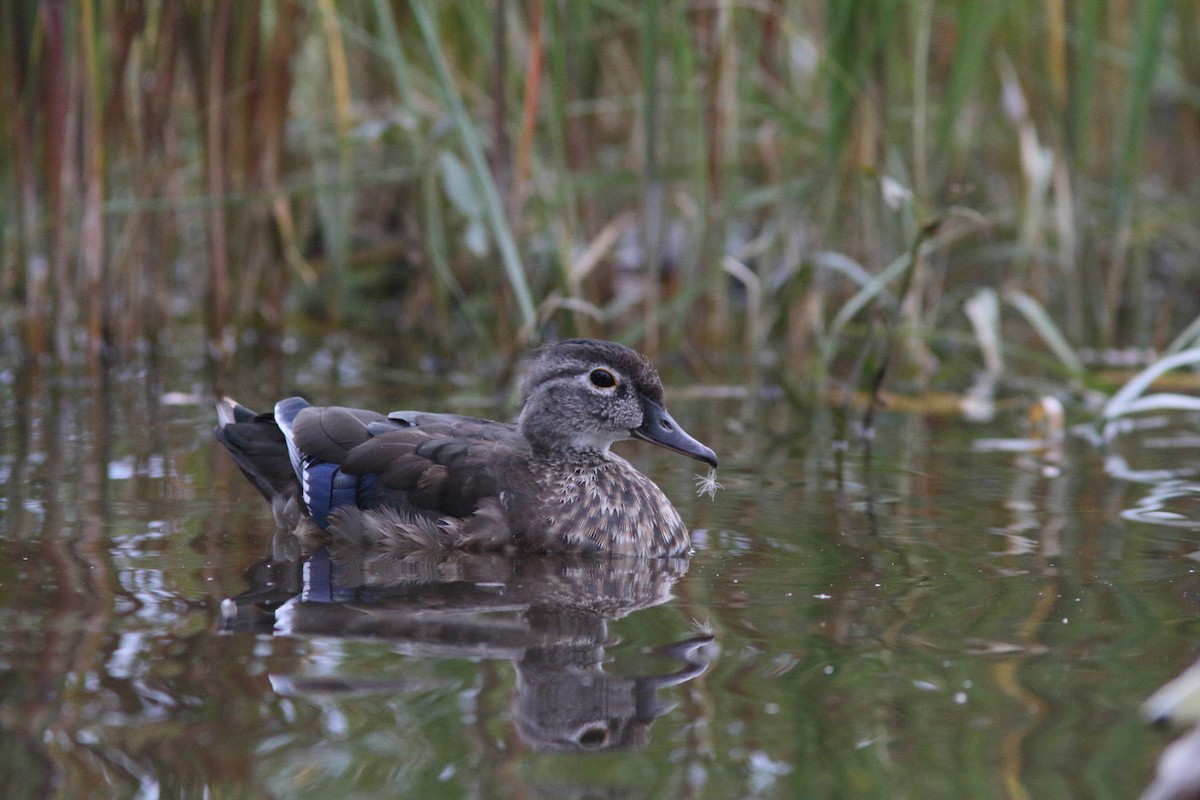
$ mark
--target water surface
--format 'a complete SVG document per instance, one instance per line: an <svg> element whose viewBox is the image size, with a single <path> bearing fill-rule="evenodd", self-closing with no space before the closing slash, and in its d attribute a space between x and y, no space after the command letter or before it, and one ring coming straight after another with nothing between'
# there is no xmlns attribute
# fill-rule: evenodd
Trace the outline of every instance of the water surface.
<svg viewBox="0 0 1200 800"><path fill-rule="evenodd" d="M1138 714L1141 701L1197 655L1199 491L1189 478L1200 460L1174 426L1130 435L1109 452L1070 436L1059 460L1002 445L1025 434L1019 410L982 425L943 415L883 413L871 447L840 445L832 430L837 410L670 391L681 382L666 371L672 414L722 456L716 499L695 496L695 463L633 443L621 450L662 485L697 532L695 556L681 565L606 571L586 564L465 562L366 566L331 561L304 566L294 543L273 536L270 511L212 438L211 383L194 363L83 372L0 371L0 777L6 797L856 797L1131 797L1143 790L1172 732L1151 729ZM477 386L326 363L311 353L278 370L289 386L321 401L504 414ZM261 405L276 399L261 373L226 378L240 400Z"/></svg>

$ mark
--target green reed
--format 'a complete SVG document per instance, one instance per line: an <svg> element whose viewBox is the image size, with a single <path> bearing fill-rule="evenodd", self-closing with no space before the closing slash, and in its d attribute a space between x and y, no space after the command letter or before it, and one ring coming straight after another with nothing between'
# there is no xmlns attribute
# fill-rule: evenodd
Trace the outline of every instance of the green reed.
<svg viewBox="0 0 1200 800"><path fill-rule="evenodd" d="M964 307L983 288L1003 299L1005 335L1047 350L1078 380L1080 348L1134 344L1163 348L1200 315L1194 207L1200 157L1200 11L1187 2L1025 4L1004 0L711 4L606 0L452 3L436 0L108 3L15 1L0 9L0 64L7 114L0 116L0 348L29 356L127 349L144 340L168 345L189 325L204 320L212 355L226 358L251 330L276 343L308 318L324 333L349 328L390 336L414 335L436 347L510 351L545 336L593 333L686 353L694 366L775 351L790 374L853 364L882 314L893 327L897 378L937 381L943 364L982 359L954 344L975 331Z"/></svg>

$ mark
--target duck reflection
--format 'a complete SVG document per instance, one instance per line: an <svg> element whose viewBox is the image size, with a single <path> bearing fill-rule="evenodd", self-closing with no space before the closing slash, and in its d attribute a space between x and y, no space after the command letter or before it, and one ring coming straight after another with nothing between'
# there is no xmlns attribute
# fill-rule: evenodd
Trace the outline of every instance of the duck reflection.
<svg viewBox="0 0 1200 800"><path fill-rule="evenodd" d="M249 591L224 603L223 626L229 631L271 629L282 635L380 639L399 644L405 653L417 656L509 660L516 668L516 689L512 710L517 733L532 748L549 751L579 751L637 747L648 743L651 724L669 708L657 696L659 688L688 681L704 672L719 649L710 635L699 635L658 648L661 654L678 662L672 671L647 675L616 675L605 672L606 646L612 645L608 622L669 601L673 585L687 572L688 559L442 552L398 554L336 543L316 548L306 559L299 556L294 537L276 536L270 557L248 569ZM404 691L401 681L272 675L272 685L279 693L306 697Z"/></svg>

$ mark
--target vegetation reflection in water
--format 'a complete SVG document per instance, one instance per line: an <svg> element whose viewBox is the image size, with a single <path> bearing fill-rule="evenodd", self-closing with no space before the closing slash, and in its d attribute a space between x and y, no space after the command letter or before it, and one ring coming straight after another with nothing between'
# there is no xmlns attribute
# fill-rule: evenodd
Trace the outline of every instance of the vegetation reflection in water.
<svg viewBox="0 0 1200 800"><path fill-rule="evenodd" d="M1157 471L1178 490L1200 464L1192 449L1163 446L1195 422L1178 414L1112 442L1107 456L1079 436L1066 436L1059 461L1001 444L1023 434L1022 420L1009 414L971 428L935 415L883 413L872 450L836 447L828 411L771 401L749 410L733 402L677 402L676 414L730 456L716 500L690 499L691 474L671 458L629 452L669 492L698 531L695 555L684 565L614 577L595 565L454 558L355 568L343 554L310 568L306 586L291 543L271 537L269 512L211 439L211 409L188 370L168 375L115 372L102 380L7 373L3 398L0 611L1 772L6 796L417 796L474 797L545 796L719 797L868 796L1134 796L1150 783L1158 756L1172 736L1148 727L1138 711L1143 700L1196 657L1198 589L1188 500L1172 494L1167 526L1129 513L1162 487L1146 478ZM381 400L364 384L336 388L366 404L418 405L420 386ZM546 744L572 739L623 746L582 754ZM587 726L598 698L609 704L605 726ZM248 600L288 610L269 620ZM1128 472L1109 474L1116 453ZM234 597L237 615L220 610Z"/></svg>

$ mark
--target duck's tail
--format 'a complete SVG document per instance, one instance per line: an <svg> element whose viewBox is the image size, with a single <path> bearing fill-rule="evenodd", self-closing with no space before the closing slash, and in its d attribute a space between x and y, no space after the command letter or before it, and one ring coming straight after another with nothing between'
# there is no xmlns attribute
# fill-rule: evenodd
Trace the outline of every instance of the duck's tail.
<svg viewBox="0 0 1200 800"><path fill-rule="evenodd" d="M227 449L242 472L273 506L298 497L302 491L295 473L284 434L271 413L257 413L225 396L216 402L217 420L216 437Z"/></svg>

